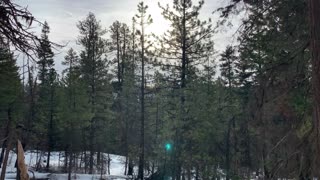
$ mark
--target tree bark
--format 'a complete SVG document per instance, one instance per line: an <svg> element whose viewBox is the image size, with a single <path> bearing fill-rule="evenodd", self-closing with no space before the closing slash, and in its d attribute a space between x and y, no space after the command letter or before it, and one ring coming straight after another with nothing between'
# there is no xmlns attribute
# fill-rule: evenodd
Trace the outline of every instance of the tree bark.
<svg viewBox="0 0 320 180"><path fill-rule="evenodd" d="M8 132L7 146L3 162L3 165L1 173L0 180L4 180L5 179L5 175L8 161L9 155L11 148L11 141L12 137L10 136L12 136L11 127L12 119L11 112L11 108L9 108L7 112L8 114L8 130L9 134Z"/></svg>
<svg viewBox="0 0 320 180"><path fill-rule="evenodd" d="M312 67L312 80L313 102L313 126L315 137L315 146L316 152L314 153L316 157L315 159L314 157L314 164L313 171L318 177L320 174L319 162L320 160L320 107L320 10L320 1L318 0L309 0L310 27L310 32L311 36L310 37L310 42L311 48L310 46L312 57L311 55Z"/></svg>
<svg viewBox="0 0 320 180"><path fill-rule="evenodd" d="M17 180L29 180L28 170L26 166L25 161L24 150L20 141L18 139L17 144Z"/></svg>
<svg viewBox="0 0 320 180"><path fill-rule="evenodd" d="M5 180L5 175L8 161L9 155L11 148L11 138L10 136L12 135L9 135L8 144L8 146L7 146L4 159L3 164L1 175L0 180Z"/></svg>
<svg viewBox="0 0 320 180"><path fill-rule="evenodd" d="M6 149L9 136L10 130L11 122L8 118L6 128L5 138L7 138L3 141L2 148L0 158L0 168L3 167L1 166L4 158L5 150Z"/></svg>

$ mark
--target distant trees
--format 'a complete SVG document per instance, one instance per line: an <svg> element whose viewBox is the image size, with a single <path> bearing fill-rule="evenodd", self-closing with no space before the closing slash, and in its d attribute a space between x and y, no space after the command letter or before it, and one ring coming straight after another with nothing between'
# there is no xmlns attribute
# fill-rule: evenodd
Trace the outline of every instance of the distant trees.
<svg viewBox="0 0 320 180"><path fill-rule="evenodd" d="M246 6L237 6L240 1L234 0L227 6L218 10L221 16L220 27L228 23L232 13L239 13L240 8L246 8L247 14L237 32L238 42L227 47L217 54L214 48L213 36L216 35L211 20L204 21L200 19L200 13L205 1L195 2L191 0L175 0L172 5L163 6L159 4L163 17L170 23L170 28L162 35L152 37L146 30L153 20L148 13L148 6L142 2L138 4L138 12L132 20L132 27L116 20L108 29L104 29L94 14L90 13L77 24L80 35L78 39L80 50L73 47L69 49L62 64L66 67L59 76L55 69L53 45L49 39L49 25L44 22L40 39L28 33L18 40L16 34L26 33L29 26L20 25L20 18L27 20L27 25L33 21L32 15L10 1L0 2L0 12L8 15L0 18L0 38L0 114L2 149L0 160L5 166L13 138L22 138L25 148L38 150L37 159L37 169L50 170L50 156L53 151L63 152L64 161L62 170L68 173L68 179L72 179L72 172L80 172L92 174L110 172L110 160L107 154L112 153L126 156L124 174L135 175L134 167L138 167L137 179L143 179L148 175L170 177L175 180L186 179L214 179L218 178L235 179L265 178L270 179L284 178L307 179L318 177L318 115L318 43L317 8L320 4L312 0L308 2L301 0L242 1ZM9 46L13 45L25 53L36 49L35 62L28 60L22 71L23 82L15 58ZM46 167L41 167L45 156ZM165 149L165 144L170 144L171 148ZM28 79L24 83L25 73Z"/></svg>

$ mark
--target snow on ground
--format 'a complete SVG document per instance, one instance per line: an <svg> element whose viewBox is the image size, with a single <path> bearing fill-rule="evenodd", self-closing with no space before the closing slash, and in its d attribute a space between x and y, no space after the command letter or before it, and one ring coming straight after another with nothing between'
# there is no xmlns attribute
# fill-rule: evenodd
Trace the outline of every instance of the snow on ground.
<svg viewBox="0 0 320 180"><path fill-rule="evenodd" d="M111 154L109 154L110 160L111 158L110 165L110 175L104 175L103 176L104 178L111 179L123 179L128 178L122 174L124 174L124 168L125 157ZM17 178L16 177L16 168L14 167L16 160L16 154L12 151L11 151L9 156L8 163L6 171L6 180L13 179ZM27 151L25 154L25 162L29 169L31 169L36 166L37 160L40 156L40 154L35 151ZM64 162L64 158L62 155L63 153L56 152L52 152L51 155L50 162L50 166L54 168L62 167ZM50 179L55 180L63 180L67 179L68 175L66 174L56 174L44 173L34 172L35 177L39 178L43 178L50 177ZM100 179L101 175L99 174L94 175L84 174L76 174L72 173L72 179L83 180L87 180ZM42 154L42 159L46 161L46 154ZM30 176L31 179L34 175L30 172L29 176ZM46 162L43 162L42 166L45 167ZM59 160L59 154L61 154L60 157L60 163ZM103 154L106 156L107 158L107 154ZM0 171L2 170L0 167ZM107 172L103 173L107 174Z"/></svg>
<svg viewBox="0 0 320 180"><path fill-rule="evenodd" d="M68 179L68 175L66 174L58 174L40 173L35 173L35 177L38 178L44 178L42 179L48 178L51 180L66 180ZM72 174L72 179L79 180L99 180L101 179L101 175L96 175L98 174L93 175L87 174ZM104 179L113 180L120 180L129 179L125 176L118 176L106 175L102 175L103 180ZM5 180L11 180L16 179L16 174L14 173L7 173L6 176ZM30 179L34 178L33 177L31 174Z"/></svg>

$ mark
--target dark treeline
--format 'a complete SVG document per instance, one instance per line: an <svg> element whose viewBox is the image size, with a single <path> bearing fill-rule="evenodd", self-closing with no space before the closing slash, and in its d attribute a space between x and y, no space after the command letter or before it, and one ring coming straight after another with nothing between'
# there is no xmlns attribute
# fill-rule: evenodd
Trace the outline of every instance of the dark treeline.
<svg viewBox="0 0 320 180"><path fill-rule="evenodd" d="M268 0L248 1L234 0L227 6L214 11L220 18L217 24L209 19L198 18L205 1L174 0L172 5L159 4L163 17L170 23L170 28L162 35L147 34L148 28L153 21L147 5L142 2L138 4L137 13L132 19L132 25L116 21L109 27L102 27L100 22L92 12L77 23L79 34L77 41L82 50L69 49L63 61L64 69L60 75L56 72L54 49L58 46L49 40L50 28L46 22L42 24L42 32L40 37L35 36L19 25L19 20L12 17L24 18L30 26L34 20L28 11L19 11L19 6L6 1L0 3L0 12L9 14L0 18L0 141L2 149L0 156L0 165L7 165L6 149L12 149L17 139L22 141L25 150L37 150L39 156L36 170L53 171L50 162L52 152L63 152L64 159L63 172L68 172L71 180L71 171L92 174L105 172L110 164L108 153L126 156L124 173L142 179L148 175L164 179L170 176L175 180L186 179L212 179L225 177L227 179L248 179L259 176L264 179L291 178L300 179L309 179L319 177L320 148L319 135L320 75L319 65L320 3L316 0ZM237 33L238 40L236 44L229 44L222 53L215 52L213 39L219 29L234 21L232 17L242 12L245 14ZM23 67L18 67L11 46L15 48L28 55L23 59ZM17 39L14 33L24 38ZM45 159L46 166L41 165Z"/></svg>

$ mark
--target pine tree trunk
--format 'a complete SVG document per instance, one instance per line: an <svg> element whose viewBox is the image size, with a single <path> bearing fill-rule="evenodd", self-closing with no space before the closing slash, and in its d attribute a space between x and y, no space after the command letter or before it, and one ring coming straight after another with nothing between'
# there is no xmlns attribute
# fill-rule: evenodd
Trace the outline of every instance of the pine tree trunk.
<svg viewBox="0 0 320 180"><path fill-rule="evenodd" d="M83 162L84 162L83 159L83 154L84 153L80 152L80 160L77 171L79 168L81 170Z"/></svg>
<svg viewBox="0 0 320 180"><path fill-rule="evenodd" d="M101 163L101 152L99 150L97 153L97 166L99 167Z"/></svg>
<svg viewBox="0 0 320 180"><path fill-rule="evenodd" d="M186 180L186 170L182 169L182 174L181 178L182 180Z"/></svg>
<svg viewBox="0 0 320 180"><path fill-rule="evenodd" d="M84 166L85 174L86 174L88 170L88 166L87 159L88 161L87 157L87 154L85 150L84 155Z"/></svg>
<svg viewBox="0 0 320 180"><path fill-rule="evenodd" d="M109 153L108 155L108 159L107 164L108 168L107 166L108 170L108 174L110 175L110 163L111 161Z"/></svg>
<svg viewBox="0 0 320 180"><path fill-rule="evenodd" d="M127 171L128 163L128 158L126 154L125 163L124 175L127 175Z"/></svg>
<svg viewBox="0 0 320 180"><path fill-rule="evenodd" d="M7 112L8 116L8 124L9 122L8 128L8 132L7 147L6 149L4 158L3 163L0 179L0 180L4 180L5 179L5 175L8 161L9 155L11 148L11 142L12 138L11 127L12 118L11 113L11 108L9 108Z"/></svg>
<svg viewBox="0 0 320 180"><path fill-rule="evenodd" d="M181 154L183 153L182 148L183 144L185 141L183 138L184 130L185 132L186 127L184 127L186 123L185 101L186 100L185 93L185 89L187 86L187 78L186 80L187 74L187 66L188 62L187 57L187 49L186 24L186 0L183 0L182 4L183 8L182 21L182 47L181 52L182 50L181 67L181 75L180 73L181 78L181 82L180 89L181 89L180 96L180 109L181 123L184 124L182 128L182 132L178 129L176 133L177 133L177 137L175 153L176 154L175 165L177 167L174 167L175 171L174 173L176 180L180 180L181 178L181 168L182 164L181 159Z"/></svg>
<svg viewBox="0 0 320 180"><path fill-rule="evenodd" d="M181 165L181 161L179 159L179 163L176 168L176 174L175 178L176 180L180 180L181 178L181 173L182 169Z"/></svg>
<svg viewBox="0 0 320 180"><path fill-rule="evenodd" d="M47 163L46 167L47 171L49 171L50 165L50 160L51 152L53 144L53 138L52 140L53 132L52 134L53 128L53 100L54 92L53 88L54 88L51 84L50 95L50 113L48 129L48 150L47 159Z"/></svg>
<svg viewBox="0 0 320 180"><path fill-rule="evenodd" d="M129 105L128 107L129 101L129 97L126 97L126 102L127 104L125 114L126 112L125 117L125 154L126 158L125 165L125 170L124 175L128 175L129 161L130 157L129 159L129 118L130 118L128 114L129 110L128 109Z"/></svg>
<svg viewBox="0 0 320 180"><path fill-rule="evenodd" d="M127 39L126 34L126 27L122 27L124 28L123 37L123 53L121 65L121 82L123 85L124 79L125 63L127 55L126 54L126 37Z"/></svg>
<svg viewBox="0 0 320 180"><path fill-rule="evenodd" d="M187 172L187 180L192 180L191 175L191 169L192 168L188 167Z"/></svg>
<svg viewBox="0 0 320 180"><path fill-rule="evenodd" d="M73 166L75 170L76 173L78 171L79 163L79 157L78 153L74 153L73 160L74 166Z"/></svg>
<svg viewBox="0 0 320 180"><path fill-rule="evenodd" d="M73 160L72 162L73 158L73 153L71 147L70 150L69 155L69 159L68 174L68 180L71 180L71 176L72 172Z"/></svg>
<svg viewBox="0 0 320 180"><path fill-rule="evenodd" d="M3 141L2 148L0 158L0 168L3 167L1 166L4 158L5 153L5 149L6 149L9 136L10 133L11 121L8 117L6 128L5 138L7 138ZM9 115L9 112L8 113Z"/></svg>
<svg viewBox="0 0 320 180"><path fill-rule="evenodd" d="M93 146L94 136L94 129L95 128L91 127L90 140L90 148L89 163L89 174L93 174L94 158L94 150ZM92 124L91 126L93 126L93 121Z"/></svg>
<svg viewBox="0 0 320 180"><path fill-rule="evenodd" d="M6 138L3 143L2 146L0 158L0 167L1 169L2 165L3 160L6 147L7 139L8 138L6 135Z"/></svg>
<svg viewBox="0 0 320 180"><path fill-rule="evenodd" d="M24 142L24 146L26 149L29 143L30 137L30 133L32 129L32 125L35 115L35 104L34 83L32 79L33 74L32 76L30 65L30 61L28 57L27 63L28 75L29 94L29 98L30 98L28 102L30 107L29 107L28 111L29 109L27 120L26 128L27 130Z"/></svg>
<svg viewBox="0 0 320 180"><path fill-rule="evenodd" d="M101 159L101 163L100 161L101 166L100 171L100 179L102 180L103 178L103 176L104 172L103 174L104 170L104 157L102 154Z"/></svg>
<svg viewBox="0 0 320 180"><path fill-rule="evenodd" d="M144 50L145 52L144 41L144 20L145 19L141 18L141 26L142 30L141 39L141 80L141 89L140 87L141 93L141 104L140 102L141 108L141 116L140 133L140 151L139 160L138 179L144 180L144 124L145 106L144 102L145 94L145 68L144 70L145 63Z"/></svg>
<svg viewBox="0 0 320 180"><path fill-rule="evenodd" d="M36 166L39 158L39 151L37 146L36 149ZM30 161L29 165L31 165L31 159L30 157Z"/></svg>
<svg viewBox="0 0 320 180"><path fill-rule="evenodd" d="M47 161L46 170L49 171L50 165L50 161L51 151L49 150L47 154Z"/></svg>
<svg viewBox="0 0 320 180"><path fill-rule="evenodd" d="M9 137L8 141L8 145L6 149L5 155L3 163L3 167L2 168L0 180L5 180L5 175L8 161L9 155L11 148L11 137Z"/></svg>
<svg viewBox="0 0 320 180"><path fill-rule="evenodd" d="M238 169L238 156L237 158L238 150L238 139L236 133L236 118L233 118L232 122L233 126L232 129L233 143L232 147L233 145L233 154L232 156L233 160L231 160L231 163L234 165L230 168L232 169L232 174L237 175Z"/></svg>
<svg viewBox="0 0 320 180"><path fill-rule="evenodd" d="M40 153L39 158L37 162L36 171L39 171L41 167L42 159L42 153L40 150ZM37 154L39 151L38 149Z"/></svg>
<svg viewBox="0 0 320 180"><path fill-rule="evenodd" d="M312 58L312 80L313 102L313 125L315 137L315 146L316 150L315 154L313 171L315 175L320 176L320 154L320 99L320 10L320 1L318 0L309 0L310 21L311 39L310 41Z"/></svg>
<svg viewBox="0 0 320 180"><path fill-rule="evenodd" d="M131 159L132 158L129 158L128 171L127 175L130 176L134 175L133 174L133 163Z"/></svg>
<svg viewBox="0 0 320 180"><path fill-rule="evenodd" d="M159 99L160 98L156 97L156 115L155 130L155 139L154 144L157 145L158 143L159 126ZM151 173L154 174L155 172L155 168L158 164L158 162L159 161L156 160L152 161L152 168ZM158 95L156 91L156 96Z"/></svg>
<svg viewBox="0 0 320 180"><path fill-rule="evenodd" d="M231 167L230 169L231 165L231 153L230 151L231 147L230 147L231 145L230 140L231 136L231 132L232 124L233 119L229 120L229 121L227 133L226 140L226 180L229 180L230 179Z"/></svg>
<svg viewBox="0 0 320 180"><path fill-rule="evenodd" d="M67 149L69 148L66 148L65 151L64 156L65 154L64 163L64 170L62 171L67 172L68 172L68 163L69 153Z"/></svg>
<svg viewBox="0 0 320 180"><path fill-rule="evenodd" d="M93 45L91 54L92 62L92 67L91 92L91 111L94 115L95 116L96 110L96 71L96 63L95 50L96 48L94 43ZM95 134L95 117L93 117L92 118L90 124L90 133L89 137L90 139L90 146L89 167L89 174L93 174L94 164L94 154L95 146L94 142Z"/></svg>
<svg viewBox="0 0 320 180"><path fill-rule="evenodd" d="M196 173L195 171L196 176L195 174L195 180L199 180L199 166L200 165L196 164L196 171L195 169Z"/></svg>
<svg viewBox="0 0 320 180"><path fill-rule="evenodd" d="M118 25L116 32L117 30L116 34L117 48L117 66L118 70L117 75L119 84L118 85L118 90L120 89L119 86L120 88L121 78L121 70L120 55L120 39L119 28L120 28Z"/></svg>

